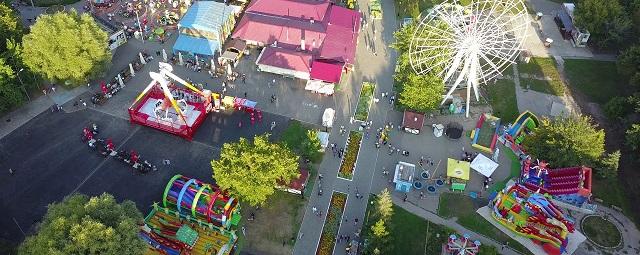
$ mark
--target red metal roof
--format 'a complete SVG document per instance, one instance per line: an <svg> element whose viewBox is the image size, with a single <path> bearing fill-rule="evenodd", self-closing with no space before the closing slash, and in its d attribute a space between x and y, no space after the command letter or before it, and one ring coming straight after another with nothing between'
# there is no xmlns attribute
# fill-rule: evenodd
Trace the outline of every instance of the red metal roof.
<svg viewBox="0 0 640 255"><path fill-rule="evenodd" d="M404 113L403 120L403 127L407 127L412 129L419 130L423 127L425 115L409 111L405 111Z"/></svg>
<svg viewBox="0 0 640 255"><path fill-rule="evenodd" d="M330 59L352 64L354 63L357 39L360 28L361 13L338 6L330 4L325 0L316 2L307 0L254 0L233 32L232 37L250 41L260 42L265 45L273 44L276 40L279 47L293 49L300 48L301 39L305 39L305 49L313 53L317 58ZM314 15L318 18L323 17L322 19L313 18L313 22L305 17Z"/></svg>
<svg viewBox="0 0 640 255"><path fill-rule="evenodd" d="M323 0L253 0L250 4L246 11L247 12L261 13L285 17L289 17L307 20L312 19L319 21L324 20L324 17L330 4L329 1Z"/></svg>
<svg viewBox="0 0 640 255"><path fill-rule="evenodd" d="M295 20L246 12L233 33L231 37L252 41L260 42L265 45L269 45L276 41L278 42L278 46L283 47L295 48L300 46L304 32L305 44L306 49L312 49L313 40L316 40L316 49L321 45L325 37L323 24L317 22L313 23L297 20Z"/></svg>
<svg viewBox="0 0 640 255"><path fill-rule="evenodd" d="M317 61L313 61L311 69L310 77L313 79L320 80L331 83L338 83L340 80L343 66L338 64L334 64Z"/></svg>
<svg viewBox="0 0 640 255"><path fill-rule="evenodd" d="M309 177L309 171L305 170L307 169L299 169L300 173L299 177L295 179L291 180L291 182L287 185L285 186L287 187L294 190L303 191ZM284 183L281 179L277 182L279 185L283 185Z"/></svg>
<svg viewBox="0 0 640 255"><path fill-rule="evenodd" d="M263 52L261 57L258 61L258 65L259 64L282 68L292 70L305 72L309 72L311 67L312 55L306 52L291 50L286 49L277 47L266 47Z"/></svg>

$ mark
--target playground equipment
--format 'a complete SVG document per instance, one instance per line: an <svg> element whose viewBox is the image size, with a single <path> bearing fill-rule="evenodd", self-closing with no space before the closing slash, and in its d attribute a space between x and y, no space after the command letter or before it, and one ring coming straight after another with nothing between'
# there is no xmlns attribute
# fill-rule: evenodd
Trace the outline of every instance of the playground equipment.
<svg viewBox="0 0 640 255"><path fill-rule="evenodd" d="M145 218L144 224L139 233L140 238L149 244L148 248L149 252L144 254L160 254L177 255L181 254L204 255L214 254L225 255L233 254L234 250L234 245L238 238L234 232L223 228L217 227L210 223L205 223L201 221L185 221L178 212L165 208L161 208L155 203L152 210Z"/></svg>
<svg viewBox="0 0 640 255"><path fill-rule="evenodd" d="M567 246L569 233L574 233L574 226L554 204L542 194L534 192L519 184L514 184L506 188L498 193L495 198L490 201L489 206L491 209L492 218L512 232L530 239L541 246L546 253L552 255L559 255L565 252Z"/></svg>
<svg viewBox="0 0 640 255"><path fill-rule="evenodd" d="M136 98L133 103L129 108L130 121L136 123L158 129L191 140L195 131L202 123L211 109L219 109L219 103L220 95L215 94L208 90L201 90L172 73L173 69L171 65L166 63L160 62L160 69L159 73L153 72L149 73L153 80ZM173 83L169 81L169 78L183 85L189 89L179 88Z"/></svg>
<svg viewBox="0 0 640 255"><path fill-rule="evenodd" d="M165 189L163 197L163 206L167 208L174 209L183 217L190 218L214 224L216 226L228 229L233 225L237 225L240 220L240 207L238 201L233 197L229 196L213 185L207 184L195 179L190 178L180 175L175 175L169 181Z"/></svg>
<svg viewBox="0 0 640 255"><path fill-rule="evenodd" d="M521 145L521 144L525 137L536 129L540 125L537 117L532 113L528 111L525 111L518 117L514 123L507 127L502 134L499 139L505 146L511 148L514 153L518 155L525 152Z"/></svg>
<svg viewBox="0 0 640 255"><path fill-rule="evenodd" d="M581 208L591 197L592 173L592 169L584 166L555 169L549 169L548 164L543 161L538 161L534 164L530 159L526 159L523 164L520 178L522 185L537 192L551 195L555 199Z"/></svg>
<svg viewBox="0 0 640 255"><path fill-rule="evenodd" d="M475 128L471 131L472 147L487 153L493 153L496 143L498 136L498 132L500 125L500 119L489 114L485 113L481 114Z"/></svg>
<svg viewBox="0 0 640 255"><path fill-rule="evenodd" d="M454 191L464 191L466 187L466 184L470 178L470 163L466 161L462 161L448 158L447 165L447 177L448 181L447 182L451 184L451 189Z"/></svg>
<svg viewBox="0 0 640 255"><path fill-rule="evenodd" d="M481 243L477 240L473 241L469 239L469 235L466 234L459 238L456 234L451 234L449 237L444 249L445 253L443 254L452 255L474 255L478 254Z"/></svg>

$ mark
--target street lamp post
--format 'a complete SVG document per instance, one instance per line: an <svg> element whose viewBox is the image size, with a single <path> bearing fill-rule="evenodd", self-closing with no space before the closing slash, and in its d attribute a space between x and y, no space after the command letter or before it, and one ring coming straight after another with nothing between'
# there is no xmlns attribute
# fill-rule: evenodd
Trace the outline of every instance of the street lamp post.
<svg viewBox="0 0 640 255"><path fill-rule="evenodd" d="M22 67L16 74L16 75L18 78L21 84L21 86L23 90L29 101L31 101L30 97L25 88L23 81L22 82L20 75L18 74L24 70Z"/></svg>

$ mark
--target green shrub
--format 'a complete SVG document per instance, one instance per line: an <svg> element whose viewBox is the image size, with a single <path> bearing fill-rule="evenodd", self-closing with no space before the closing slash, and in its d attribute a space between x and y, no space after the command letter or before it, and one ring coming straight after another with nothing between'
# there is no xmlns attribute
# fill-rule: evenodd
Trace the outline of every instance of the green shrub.
<svg viewBox="0 0 640 255"><path fill-rule="evenodd" d="M610 99L604 106L604 112L607 117L611 120L615 120L622 119L628 114L632 111L632 107L628 99L624 97L617 96Z"/></svg>

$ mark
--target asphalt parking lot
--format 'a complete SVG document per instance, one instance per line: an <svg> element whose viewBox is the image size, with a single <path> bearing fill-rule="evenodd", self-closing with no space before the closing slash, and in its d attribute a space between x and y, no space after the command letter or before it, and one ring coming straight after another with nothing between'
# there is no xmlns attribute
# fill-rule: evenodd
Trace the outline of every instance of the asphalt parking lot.
<svg viewBox="0 0 640 255"><path fill-rule="evenodd" d="M104 192L112 193L118 200L128 199L135 202L143 214L148 212L150 206L154 201L161 202L162 191L170 177L176 174L181 174L200 179L207 182L213 182L210 165L210 160L218 155L223 142L237 141L239 137L250 137L270 131L270 123L275 120L277 124L272 133L275 140L285 127L289 118L264 112L262 122L251 126L245 113L241 112L229 113L211 113L197 132L192 142L157 130L132 124L128 120L120 118L91 109L86 109L69 113L45 111L15 131L0 140L0 209L0 238L15 242L19 242L32 231L34 226L46 212L46 206L51 203L60 201L66 196L76 191L89 195L98 195ZM136 150L140 155L158 166L158 171L144 175L134 174L130 168L117 160L100 156L80 141L81 130L92 123L98 123L101 138L111 137L117 149ZM169 159L172 164L168 166L162 165L162 159ZM238 129L238 123L242 119L243 127ZM13 175L8 172L9 167L15 171Z"/></svg>

